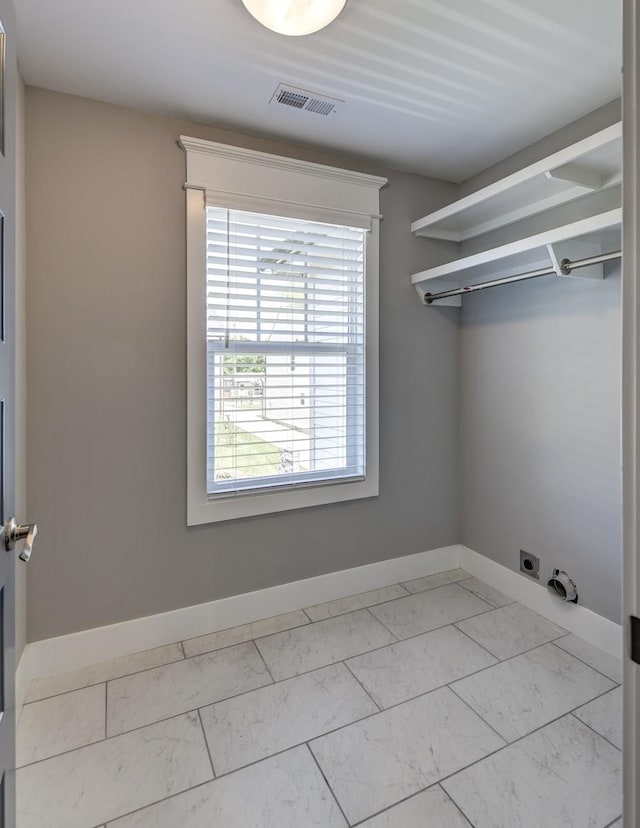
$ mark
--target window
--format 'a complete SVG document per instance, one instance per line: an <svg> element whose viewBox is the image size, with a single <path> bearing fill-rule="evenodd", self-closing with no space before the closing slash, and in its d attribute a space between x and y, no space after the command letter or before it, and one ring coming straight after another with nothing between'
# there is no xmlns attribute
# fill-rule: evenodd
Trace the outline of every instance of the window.
<svg viewBox="0 0 640 828"><path fill-rule="evenodd" d="M195 524L377 495L378 491L377 412L377 270L378 190L384 180L183 137L182 144L187 151L188 328L188 524ZM282 201L282 193L289 193L291 201Z"/></svg>
<svg viewBox="0 0 640 828"><path fill-rule="evenodd" d="M207 206L207 491L209 495L365 477L365 230Z"/></svg>

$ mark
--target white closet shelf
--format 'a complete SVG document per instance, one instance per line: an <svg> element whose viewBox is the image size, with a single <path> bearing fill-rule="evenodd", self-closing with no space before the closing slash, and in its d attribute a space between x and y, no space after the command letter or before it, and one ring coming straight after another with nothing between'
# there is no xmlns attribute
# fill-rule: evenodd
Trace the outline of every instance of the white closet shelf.
<svg viewBox="0 0 640 828"><path fill-rule="evenodd" d="M619 243L618 235L615 231L620 227L622 220L622 209L618 208L598 214L490 249L457 259L449 263L427 269L411 276L412 283L424 287L433 280L444 279L459 284L464 280L469 284L487 277L492 278L536 266L550 261L547 245L560 245L577 240L594 248ZM438 288L434 286L428 289L434 293Z"/></svg>
<svg viewBox="0 0 640 828"><path fill-rule="evenodd" d="M607 188L619 183L622 175L622 123L617 123L548 156L543 159L413 222L411 228L416 236L459 242L475 237L568 202L587 194Z"/></svg>

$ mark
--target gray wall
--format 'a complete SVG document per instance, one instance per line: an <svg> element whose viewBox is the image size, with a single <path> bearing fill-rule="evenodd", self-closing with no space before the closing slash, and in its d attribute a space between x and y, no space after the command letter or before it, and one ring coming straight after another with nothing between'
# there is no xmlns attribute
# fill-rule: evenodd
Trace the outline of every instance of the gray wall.
<svg viewBox="0 0 640 828"><path fill-rule="evenodd" d="M546 579L554 566L566 569L577 582L582 604L617 622L621 620L620 343L620 266L609 265L604 283L551 277L465 296L461 318L461 395L462 541L466 545L508 567L518 570L520 548L539 555ZM463 186L468 191L618 119L620 115L616 102Z"/></svg>
<svg viewBox="0 0 640 828"><path fill-rule="evenodd" d="M30 515L39 523L38 549L29 567L29 640L41 639L454 543L459 540L457 455L458 363L457 311L422 309L408 280L409 273L442 260L447 253L437 244L411 238L409 221L453 198L453 185L380 169L348 159L140 113L31 87L27 92L28 311L28 491ZM180 132L391 176L381 197L381 491L380 498L188 529L185 524L185 319L184 156L175 143Z"/></svg>
<svg viewBox="0 0 640 828"><path fill-rule="evenodd" d="M41 527L36 554L29 566L29 641L154 613L459 541L514 569L521 547L541 556L546 575L555 564L576 577L584 604L616 621L620 618L619 352L619 271L613 265L604 284L546 279L465 297L458 337L458 311L420 307L407 275L448 258L447 245L412 238L409 222L454 197L456 190L445 183L377 168L357 160L135 112L91 101L32 88L27 90L28 248L28 479L29 514ZM391 184L382 193L381 280L381 495L376 499L187 529L185 523L185 371L184 156L174 143L180 132L389 176ZM614 104L463 185L469 190L613 121L619 110Z"/></svg>

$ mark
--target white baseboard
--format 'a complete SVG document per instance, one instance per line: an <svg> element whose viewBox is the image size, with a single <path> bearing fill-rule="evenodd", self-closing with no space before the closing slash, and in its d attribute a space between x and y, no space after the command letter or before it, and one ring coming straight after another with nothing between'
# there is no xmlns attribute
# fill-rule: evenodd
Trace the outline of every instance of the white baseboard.
<svg viewBox="0 0 640 828"><path fill-rule="evenodd" d="M28 681L38 677L82 668L100 661L119 657L292 611L400 582L460 567L514 599L617 658L623 657L622 627L580 605L565 604L551 597L546 588L462 545L453 545L429 551L387 560L193 606L31 643L25 649L16 673L16 715L21 709Z"/></svg>
<svg viewBox="0 0 640 828"><path fill-rule="evenodd" d="M565 603L551 596L546 587L464 546L460 546L459 566L472 575L484 581L503 593L592 644L619 659L623 657L623 632L621 626L578 604Z"/></svg>
<svg viewBox="0 0 640 828"><path fill-rule="evenodd" d="M27 681L37 677L78 669L100 661L119 657L292 611L400 582L456 568L459 561L459 545L447 547L391 559L197 605L28 644L19 665L20 680L26 685Z"/></svg>

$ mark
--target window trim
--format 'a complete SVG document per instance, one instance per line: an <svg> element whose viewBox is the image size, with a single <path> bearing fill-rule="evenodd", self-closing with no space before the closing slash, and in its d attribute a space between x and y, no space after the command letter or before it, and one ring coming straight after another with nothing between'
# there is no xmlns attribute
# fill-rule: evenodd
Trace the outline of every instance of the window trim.
<svg viewBox="0 0 640 828"><path fill-rule="evenodd" d="M377 496L379 492L379 189L386 183L386 179L181 136L180 144L187 153L186 216L187 256L187 525L197 525ZM366 314L366 478L355 481L325 481L298 485L289 489L275 487L270 491L233 492L226 496L208 496L206 476L206 362L207 358L205 292L206 276L206 208L207 204L332 222L367 227L365 246ZM292 199L287 202L278 197L284 192Z"/></svg>

